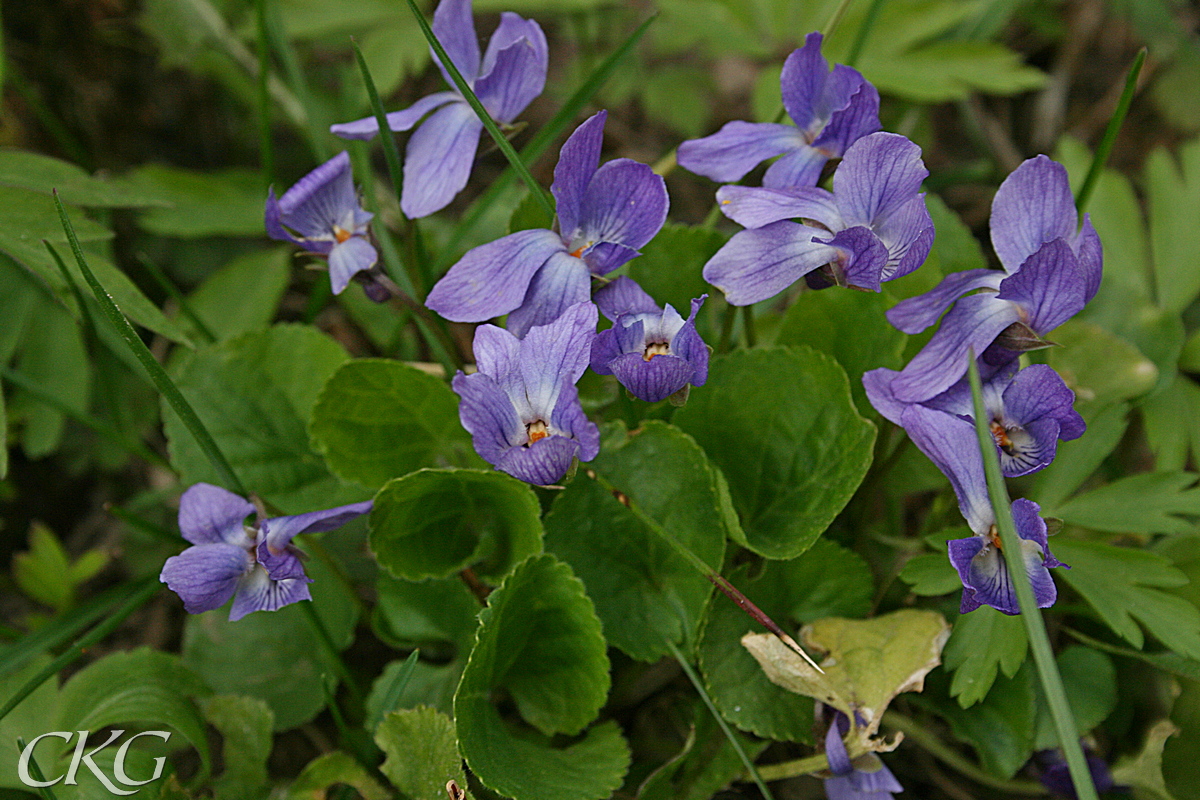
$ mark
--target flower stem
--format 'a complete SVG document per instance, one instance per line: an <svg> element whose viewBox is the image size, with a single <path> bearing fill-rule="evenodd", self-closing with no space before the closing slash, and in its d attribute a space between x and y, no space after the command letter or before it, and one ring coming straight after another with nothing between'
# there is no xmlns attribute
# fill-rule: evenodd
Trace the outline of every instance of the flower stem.
<svg viewBox="0 0 1200 800"><path fill-rule="evenodd" d="M339 677L346 686L357 708L361 711L365 710L365 698L360 687L350 672L333 640L316 610L312 601L303 601L298 604L302 609L320 644L321 648L325 651L331 665Z"/></svg>
<svg viewBox="0 0 1200 800"><path fill-rule="evenodd" d="M354 37L350 37L350 42L356 58L379 129L380 138L389 175L398 200L402 192L403 169L394 135L388 125L383 105L365 59L357 42Z"/></svg>
<svg viewBox="0 0 1200 800"><path fill-rule="evenodd" d="M849 54L844 62L846 66L854 67L860 57L870 33L877 19L885 0L873 0L856 32L854 41Z"/></svg>
<svg viewBox="0 0 1200 800"><path fill-rule="evenodd" d="M670 639L666 639L665 643L683 670L742 762L746 769L746 773L758 787L760 792L765 800L774 800L773 796L755 766L729 726L717 709L704 687L703 683L685 656Z"/></svg>
<svg viewBox="0 0 1200 800"><path fill-rule="evenodd" d="M248 494L216 443L190 404L149 350L86 263L77 237L59 195L54 191L53 199L80 271L98 301L102 311L142 365L157 388L193 436L223 483L231 490L244 496Z"/></svg>
<svg viewBox="0 0 1200 800"><path fill-rule="evenodd" d="M838 26L848 7L853 0L842 0L832 14L821 31L824 37L828 38Z"/></svg>
<svg viewBox="0 0 1200 800"><path fill-rule="evenodd" d="M1147 47L1142 47L1138 52L1128 74L1125 86L1116 108L1106 128L1100 143L1097 148L1085 180L1076 197L1076 208L1078 213L1082 215L1110 154L1121 126L1127 114L1137 87L1138 77L1147 56Z"/></svg>
<svg viewBox="0 0 1200 800"><path fill-rule="evenodd" d="M35 781L39 782L39 793L44 800L56 800L56 796L49 787L45 785L45 777L33 753L29 753L28 763L30 775ZM23 753L26 747L26 742L24 737L18 736L16 740L17 748L19 753Z"/></svg>
<svg viewBox="0 0 1200 800"><path fill-rule="evenodd" d="M989 491L1010 580L1015 592L1028 635L1029 643L1058 738L1079 800L1097 800L1097 794L1080 743L1076 722L1067 700L1042 617L1027 574L1022 550L1011 512L1011 504L1001 471L996 446L988 426L978 366L973 351L969 356L969 379L971 387L975 425Z"/></svg>
<svg viewBox="0 0 1200 800"><path fill-rule="evenodd" d="M217 337L196 313L182 293L159 266L143 253L138 253L137 259L161 288L166 292L177 305L180 312L192 323L200 337L210 344L218 341Z"/></svg>
<svg viewBox="0 0 1200 800"><path fill-rule="evenodd" d="M555 210L544 191L534 179L521 158L462 76L456 65L452 61L413 0L406 0L425 36L460 93L472 108L512 167L527 185L530 191L537 199L543 210L549 218L554 219Z"/></svg>
<svg viewBox="0 0 1200 800"><path fill-rule="evenodd" d="M635 517L720 590L745 612L765 627L818 672L823 674L823 671L795 640L723 576L673 536L655 520L643 511L629 496L617 489L603 476L589 468L585 473L603 488L613 494Z"/></svg>
<svg viewBox="0 0 1200 800"><path fill-rule="evenodd" d="M269 0L255 0L256 44L258 59L258 71L256 85L256 94L260 140L260 156L264 188L270 187L273 182L275 169L270 117L271 101L269 86L270 62L270 46L266 4Z"/></svg>

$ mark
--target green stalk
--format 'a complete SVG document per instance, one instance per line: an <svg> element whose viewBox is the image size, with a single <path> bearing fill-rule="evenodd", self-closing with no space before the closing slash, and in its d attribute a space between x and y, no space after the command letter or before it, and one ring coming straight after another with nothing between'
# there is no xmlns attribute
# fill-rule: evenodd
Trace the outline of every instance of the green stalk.
<svg viewBox="0 0 1200 800"><path fill-rule="evenodd" d="M746 769L746 773L754 782L765 800L774 800L773 796L734 733L716 708L699 677L694 670L683 653L679 649L669 638L665 641L672 654L683 670L739 757Z"/></svg>
<svg viewBox="0 0 1200 800"><path fill-rule="evenodd" d="M701 574L719 589L745 612L765 627L794 652L800 656L820 674L824 672L799 645L795 640L724 577L672 535L655 520L643 511L629 496L615 488L605 477L591 469L586 469L586 475L612 494L641 522Z"/></svg>
<svg viewBox="0 0 1200 800"><path fill-rule="evenodd" d="M79 268L109 321L126 342L158 389L191 433L221 479L229 489L244 496L248 494L191 405L154 357L86 263L76 235L59 196L54 191L53 199Z"/></svg>
<svg viewBox="0 0 1200 800"><path fill-rule="evenodd" d="M29 755L28 764L31 777L40 783L45 783L45 777L36 760L35 755L31 752ZM38 787L39 793L44 800L56 800L56 796L48 786L43 785ZM24 737L17 736L16 742L18 753L23 753L26 746L26 742Z"/></svg>
<svg viewBox="0 0 1200 800"><path fill-rule="evenodd" d="M520 176L537 199L547 216L553 220L555 211L545 192L537 183L511 144L474 93L450 58L413 0L406 0L425 36L460 93L472 108L512 167Z"/></svg>
<svg viewBox="0 0 1200 800"><path fill-rule="evenodd" d="M114 427L103 421L71 406L23 374L0 365L0 376L14 385L22 389L43 403L93 431L129 453L174 473L173 467L161 456L153 451L141 442L130 438Z"/></svg>
<svg viewBox="0 0 1200 800"><path fill-rule="evenodd" d="M639 40L656 16L656 14L648 18L614 50L572 95L552 118L533 135L520 153L522 163L533 165L611 76L622 60ZM517 173L512 167L504 171L481 195L457 226L450 238L451 242L459 241L475 226L494 202L511 184Z"/></svg>
<svg viewBox="0 0 1200 800"><path fill-rule="evenodd" d="M978 367L973 352L969 356L969 377L972 393L975 425L991 502L1006 564L1026 628L1030 647L1058 738L1079 800L1097 800L1097 794L1080 743L1076 723L1068 703L1043 620L1026 571L1019 538L1011 512L1011 504L1001 471L996 446L988 425Z"/></svg>
<svg viewBox="0 0 1200 800"><path fill-rule="evenodd" d="M302 608L308 622L316 634L321 647L329 657L338 676L345 684L353 700L360 711L365 710L365 696L350 672L326 627L314 607L312 601L303 601L299 603Z"/></svg>
<svg viewBox="0 0 1200 800"><path fill-rule="evenodd" d="M213 332L194 311L185 297L160 267L153 261L143 254L139 253L137 257L139 261L155 281L177 305L180 311L195 327L200 336L208 343L214 343L219 339Z"/></svg>
<svg viewBox="0 0 1200 800"><path fill-rule="evenodd" d="M296 118L296 122L302 122L304 132L312 153L316 160L323 163L331 157L328 141L328 129L313 118L312 109L317 108L312 98L296 53L283 31L282 20L277 5L267 5L265 10L266 30L271 46L282 65L295 102L302 109L303 119Z"/></svg>
<svg viewBox="0 0 1200 800"><path fill-rule="evenodd" d="M267 0L254 0L256 27L256 44L258 59L258 72L256 86L256 97L258 105L258 117L260 140L260 154L264 189L272 185L275 172L270 114L271 100L268 82L270 71L270 51L267 15Z"/></svg>
<svg viewBox="0 0 1200 800"><path fill-rule="evenodd" d="M753 308L752 304L743 307L743 329L745 348L751 348L755 347L757 340L754 323Z"/></svg>
<svg viewBox="0 0 1200 800"><path fill-rule="evenodd" d="M1078 213L1082 215L1113 147L1121 126L1127 114L1137 87L1137 80L1147 56L1147 47L1142 47L1138 52L1128 74L1123 91L1113 115L1109 122L1099 145L1096 150L1085 180L1076 197L1076 208Z"/></svg>
<svg viewBox="0 0 1200 800"><path fill-rule="evenodd" d="M394 135L388 125L384 108L365 59L355 38L350 36L350 42L356 58L379 129L379 134L390 178L398 199L401 194L403 175L403 168Z"/></svg>
<svg viewBox="0 0 1200 800"><path fill-rule="evenodd" d="M44 682L64 668L79 659L87 649L113 631L157 592L159 588L159 582L155 576L142 579L140 588L129 598L127 602L104 622L94 628L87 634L79 639L65 652L27 681L0 709L0 721Z"/></svg>
<svg viewBox="0 0 1200 800"><path fill-rule="evenodd" d="M856 32L855 39L850 52L844 63L848 66L853 67L860 57L870 33L877 19L885 0L873 0Z"/></svg>
<svg viewBox="0 0 1200 800"><path fill-rule="evenodd" d="M143 518L132 512L114 503L104 503L104 510L124 522L132 528L143 532L166 543L179 547L186 543L178 532L173 531Z"/></svg>
<svg viewBox="0 0 1200 800"><path fill-rule="evenodd" d="M824 37L828 38L838 26L848 7L853 0L841 0L841 1L821 31Z"/></svg>

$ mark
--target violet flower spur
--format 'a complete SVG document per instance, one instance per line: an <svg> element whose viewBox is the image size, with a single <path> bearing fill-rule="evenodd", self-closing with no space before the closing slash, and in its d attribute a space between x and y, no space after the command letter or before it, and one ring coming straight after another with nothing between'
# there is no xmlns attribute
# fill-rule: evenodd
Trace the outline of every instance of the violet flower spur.
<svg viewBox="0 0 1200 800"><path fill-rule="evenodd" d="M591 346L591 368L599 375L612 375L636 397L649 402L656 402L667 398L689 385L702 386L707 380L709 350L695 329L694 319L708 295L692 300L689 318L685 319L669 304L662 308L630 278L622 276L597 291L594 299L601 312L614 323L613 327L597 334Z"/></svg>
<svg viewBox="0 0 1200 800"><path fill-rule="evenodd" d="M469 375L459 372L451 383L461 399L459 410L461 424L470 433L477 453L496 468L530 484L549 485L563 478L575 457L588 462L599 453L599 428L585 417L575 384L586 369L598 316L594 304L586 302L569 307L554 323L533 328L522 341L508 331L491 325L482 325L475 331L474 351L479 372Z"/></svg>
<svg viewBox="0 0 1200 800"><path fill-rule="evenodd" d="M828 800L892 800L895 793L904 789L879 757L874 752L859 758L860 765L874 768L862 769L853 766L842 737L849 731L849 719L843 712L838 711L826 735L825 742L825 752L833 777L823 780Z"/></svg>
<svg viewBox="0 0 1200 800"><path fill-rule="evenodd" d="M1045 365L1032 365L1018 371L1018 363L1014 360L1005 365L983 383L983 394L990 429L998 451L1003 474L1008 477L1017 477L1033 473L1049 465L1056 455L1057 442L1076 439L1086 431L1086 423L1073 407L1074 394L1053 369ZM892 392L892 383L900 373L885 367L865 373L862 380L870 402L887 419L900 425L903 413L911 404L898 401ZM927 407L945 412L973 424L973 408L969 384L965 376L950 389L921 403Z"/></svg>
<svg viewBox="0 0 1200 800"><path fill-rule="evenodd" d="M785 61L781 77L781 90L784 107L796 126L774 123L729 122L716 133L700 139L685 141L677 148L678 165L719 182L737 181L762 161L783 154L781 158L767 169L763 181L765 187L786 189L816 185L827 160L841 157L856 140L880 129L878 91L854 69L838 64L831 71L820 52L822 34L814 32L807 35L805 45L791 53Z"/></svg>
<svg viewBox="0 0 1200 800"><path fill-rule="evenodd" d="M995 523L973 424L941 411L916 404L905 409L901 417L901 424L915 444L949 478L957 497L960 509L975 536L947 542L950 559L964 585L959 613L967 613L985 604L1009 615L1019 614L1020 610ZM1018 499L1012 502L1012 512L1021 547L1027 575L1039 608L1052 607L1057 597L1056 587L1047 569L1065 565L1051 555L1048 547L1046 522L1039 516L1040 506L1026 499Z"/></svg>
<svg viewBox="0 0 1200 800"><path fill-rule="evenodd" d="M848 149L833 178L833 193L814 187L785 190L731 186L722 187L717 194L720 210L747 229L734 235L704 266L703 278L724 291L729 303L745 306L772 297L803 276L816 289L835 284L880 292L881 283L907 275L923 264L932 246L934 228L919 187L927 175L919 147L901 135L882 132L862 137Z"/></svg>
<svg viewBox="0 0 1200 800"><path fill-rule="evenodd" d="M352 519L370 511L373 502L367 501L299 515L268 518L255 525L246 523L246 518L256 512L255 506L240 496L211 484L197 483L181 496L179 518L180 532L193 546L166 560L159 579L179 595L189 613L199 613L219 608L232 596L234 600L229 619L235 621L254 611L273 611L291 603L311 599L308 584L312 581L305 574L299 551L290 544L295 535L333 530Z"/></svg>
<svg viewBox="0 0 1200 800"><path fill-rule="evenodd" d="M265 226L270 238L291 242L327 258L332 289L335 294L342 292L355 274L372 268L377 263L377 252L368 239L368 224L373 215L361 208L353 183L349 155L343 151L302 178L277 200L272 186L265 207Z"/></svg>
<svg viewBox="0 0 1200 800"><path fill-rule="evenodd" d="M905 402L923 401L946 390L965 374L967 353L973 350L994 366L1017 357L1021 351L1046 346L1041 338L1082 309L1100 287L1103 248L1087 214L1080 229L1065 168L1042 155L1026 161L1005 180L996 194L991 213L991 241L1005 271L974 269L949 275L929 293L900 302L886 313L896 328L915 335L933 324L949 308L938 331L892 383L895 396Z"/></svg>
<svg viewBox="0 0 1200 800"><path fill-rule="evenodd" d="M592 275L606 275L640 254L637 250L651 240L665 222L669 202L665 182L646 165L622 157L599 166L606 111L601 111L581 124L563 145L551 190L557 200L558 232L542 229L520 231L471 250L442 277L429 293L425 305L447 319L459 322L481 322L508 313L507 329L520 338L535 326L549 324L572 305L589 300Z"/></svg>
<svg viewBox="0 0 1200 800"><path fill-rule="evenodd" d="M505 11L481 58L472 13L471 0L441 0L435 12L431 29L491 117L500 125L509 125L544 88L548 63L548 46L538 22ZM484 124L456 88L426 96L406 109L385 115L391 131L406 131L420 124L407 143L400 209L410 219L427 216L445 207L466 185ZM373 116L331 126L331 132L343 138L368 140L378 133L377 119ZM434 59L448 84L455 85L435 53Z"/></svg>

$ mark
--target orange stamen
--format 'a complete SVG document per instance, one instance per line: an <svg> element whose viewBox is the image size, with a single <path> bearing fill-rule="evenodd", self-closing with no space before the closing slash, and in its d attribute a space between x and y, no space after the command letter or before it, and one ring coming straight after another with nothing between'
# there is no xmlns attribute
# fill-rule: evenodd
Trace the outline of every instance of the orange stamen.
<svg viewBox="0 0 1200 800"><path fill-rule="evenodd" d="M336 240L339 244L344 242L351 238L352 233L344 229L339 226L335 226L333 232Z"/></svg>

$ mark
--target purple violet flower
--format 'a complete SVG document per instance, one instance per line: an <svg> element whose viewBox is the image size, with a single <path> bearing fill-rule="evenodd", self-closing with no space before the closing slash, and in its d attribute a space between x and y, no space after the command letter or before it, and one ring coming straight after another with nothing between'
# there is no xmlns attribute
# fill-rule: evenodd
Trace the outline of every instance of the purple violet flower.
<svg viewBox="0 0 1200 800"><path fill-rule="evenodd" d="M597 291L594 300L603 314L614 323L613 327L596 335L591 348L591 368L600 375L613 374L634 396L649 402L656 402L667 398L689 385L702 386L707 380L709 350L695 329L694 319L708 295L693 300L689 317L685 321L671 305L661 308L630 278L622 276Z"/></svg>
<svg viewBox="0 0 1200 800"><path fill-rule="evenodd" d="M589 300L591 275L606 275L640 254L637 249L649 242L666 221L668 197L664 181L646 165L621 157L598 167L606 112L601 111L581 124L563 145L551 190L556 199L559 232L543 229L523 230L471 250L440 279L427 296L426 305L447 319L459 322L480 322L508 313L507 329L520 338L532 328L552 322L572 305Z"/></svg>
<svg viewBox="0 0 1200 800"><path fill-rule="evenodd" d="M862 137L848 149L833 178L834 192L815 187L786 190L732 186L721 187L717 195L723 213L748 228L734 235L704 266L703 278L724 291L732 305L748 305L772 297L802 277L819 280L813 288L839 284L880 292L881 283L911 273L923 263L932 245L934 228L919 187L928 173L922 161L920 148L901 135L881 132Z"/></svg>
<svg viewBox="0 0 1200 800"><path fill-rule="evenodd" d="M1043 770L1037 778L1051 793L1074 800L1077 796L1072 778L1061 749L1039 751L1036 756L1036 761ZM1117 785L1105 761L1084 744L1083 748L1092 781L1098 793L1105 794L1110 792L1129 793L1130 787Z"/></svg>
<svg viewBox="0 0 1200 800"><path fill-rule="evenodd" d="M277 200L272 186L265 207L265 224L269 237L298 244L309 252L325 256L328 261L332 289L335 294L342 292L355 274L372 268L377 262L377 252L368 239L368 223L374 215L361 209L353 184L349 155L343 151L302 178Z"/></svg>
<svg viewBox="0 0 1200 800"><path fill-rule="evenodd" d="M1101 278L1102 244L1087 215L1077 232L1077 216L1065 168L1045 156L1038 156L1025 162L1002 183L993 203L991 218L992 243L1005 271L973 269L947 275L931 292L900 302L886 313L890 322L905 333L916 334L933 324L949 308L938 331L891 384L896 398L904 402L921 402L946 390L965 374L967 353L972 350L994 365L1016 358L1022 351L1046 345L1040 338L1081 310L1097 291Z"/></svg>
<svg viewBox="0 0 1200 800"><path fill-rule="evenodd" d="M904 789L878 756L872 753L860 757L858 768L851 761L842 737L849 731L849 719L843 712L838 711L826 735L825 742L825 753L833 776L824 780L828 800L892 800L895 793Z"/></svg>
<svg viewBox="0 0 1200 800"><path fill-rule="evenodd" d="M973 424L945 412L914 403L902 412L901 424L915 444L949 479L956 494L960 509L975 536L948 542L949 556L964 585L959 613L967 613L985 604L1011 616L1020 613L1012 579L1008 571L988 494L983 465ZM1048 547L1046 522L1039 516L1040 506L1026 499L1018 499L1012 502L1012 512L1027 573L1039 608L1051 607L1057 598L1056 588L1047 568L1066 566L1051 555Z"/></svg>
<svg viewBox="0 0 1200 800"><path fill-rule="evenodd" d="M822 34L814 32L807 35L804 47L794 51L785 61L781 77L781 89L784 106L795 126L773 123L729 122L716 133L700 139L685 141L679 146L677 157L679 166L719 182L737 181L762 161L783 154L781 158L767 169L762 185L770 188L787 189L816 185L826 161L841 157L859 137L880 130L878 91L855 70L843 65L835 65L831 73L820 51Z"/></svg>
<svg viewBox="0 0 1200 800"><path fill-rule="evenodd" d="M1033 473L1049 465L1056 455L1057 442L1076 439L1086 431L1086 423L1073 407L1074 394L1053 369L1045 365L1032 365L1018 371L1018 361L1008 363L983 383L983 395L992 434L997 446L1003 474L1008 477L1017 477ZM912 404L898 401L892 392L892 383L900 373L881 367L864 374L863 383L872 405L886 418L900 425L903 412ZM965 377L946 391L925 401L921 405L942 411L973 424L973 407L969 383Z"/></svg>
<svg viewBox="0 0 1200 800"><path fill-rule="evenodd" d="M183 599L187 612L195 614L219 608L232 596L234 600L229 619L235 621L254 611L273 611L291 603L311 599L300 551L290 544L295 535L333 530L352 519L370 511L373 502L367 501L299 515L269 518L254 526L244 521L256 511L254 505L234 493L208 483L197 483L185 491L180 500L179 525L183 537L193 545L178 555L166 559L159 579Z"/></svg>
<svg viewBox="0 0 1200 800"><path fill-rule="evenodd" d="M575 384L587 368L598 315L594 304L587 302L572 305L555 322L533 328L523 340L493 325L482 325L475 331L474 348L478 371L468 376L459 371L451 385L461 398L459 410L462 425L471 434L477 454L497 469L532 484L549 485L562 478L575 457L588 462L599 453L599 428L584 415Z"/></svg>
<svg viewBox="0 0 1200 800"><path fill-rule="evenodd" d="M537 22L508 11L501 14L501 20L481 58L472 12L471 0L442 0L435 11L432 29L452 61L493 119L501 125L508 125L543 91L548 65L548 49L545 36ZM421 218L444 208L467 184L483 124L462 95L455 88L425 96L406 109L385 115L391 131L406 131L421 123L407 143L400 208L409 219ZM331 126L331 132L343 138L368 140L378 133L378 121L374 116ZM434 59L448 84L455 85L436 55Z"/></svg>

